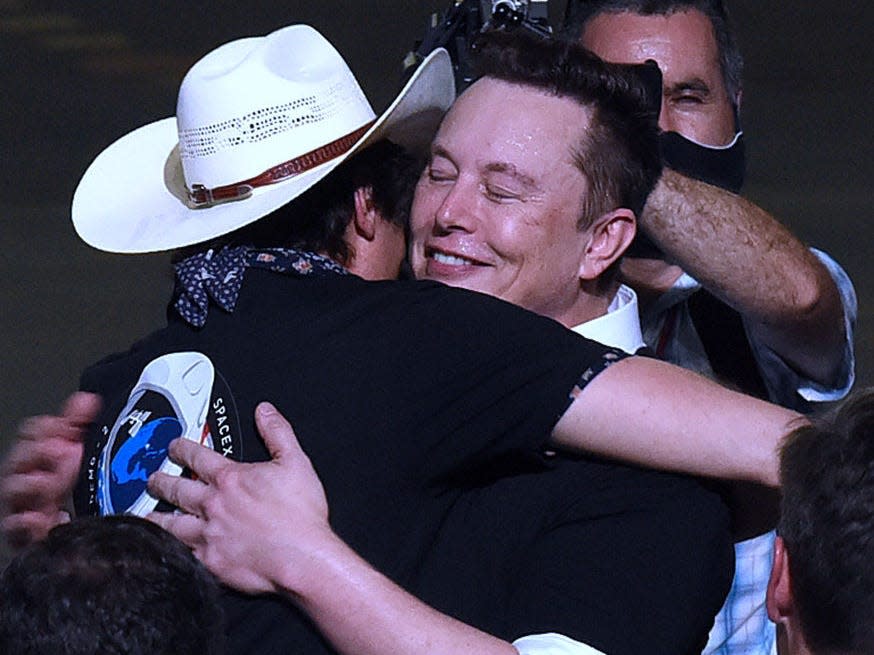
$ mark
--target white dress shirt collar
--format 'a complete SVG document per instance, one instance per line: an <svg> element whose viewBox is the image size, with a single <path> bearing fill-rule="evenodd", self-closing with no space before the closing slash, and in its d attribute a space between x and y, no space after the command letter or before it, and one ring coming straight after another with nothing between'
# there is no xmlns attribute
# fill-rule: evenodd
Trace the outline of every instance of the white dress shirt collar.
<svg viewBox="0 0 874 655"><path fill-rule="evenodd" d="M585 337L632 354L645 345L642 336L636 293L629 287L621 285L609 307L606 314L574 327L573 331Z"/></svg>

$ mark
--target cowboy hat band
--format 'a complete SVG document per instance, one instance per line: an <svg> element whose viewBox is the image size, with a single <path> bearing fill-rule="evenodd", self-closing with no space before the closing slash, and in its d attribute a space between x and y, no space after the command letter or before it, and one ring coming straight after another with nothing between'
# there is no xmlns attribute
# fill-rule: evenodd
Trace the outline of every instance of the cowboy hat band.
<svg viewBox="0 0 874 655"><path fill-rule="evenodd" d="M371 122L349 134L296 158L278 165L252 178L237 183L214 188L208 188L200 184L192 184L188 192L188 198L192 207L203 207L248 197L254 188L283 181L311 169L346 153L355 143L372 126Z"/></svg>
<svg viewBox="0 0 874 655"><path fill-rule="evenodd" d="M405 147L425 147L455 96L450 60L444 50L435 51L425 60L386 111L377 118L344 60L327 40L310 26L292 25L266 36L231 41L206 55L189 70L180 86L176 117L149 124L119 139L102 152L87 169L73 197L72 219L79 236L89 244L105 251L128 253L167 250L197 243L226 234L271 213L315 184L349 156L385 137Z"/></svg>

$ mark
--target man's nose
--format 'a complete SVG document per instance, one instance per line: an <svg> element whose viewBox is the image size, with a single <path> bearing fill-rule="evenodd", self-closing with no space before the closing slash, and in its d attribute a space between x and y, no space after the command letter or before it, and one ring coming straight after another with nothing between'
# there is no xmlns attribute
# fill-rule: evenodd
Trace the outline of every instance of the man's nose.
<svg viewBox="0 0 874 655"><path fill-rule="evenodd" d="M456 230L471 232L475 227L475 190L470 188L470 184L458 180L443 198L441 203L437 210L435 218L435 225L438 230L446 232Z"/></svg>
<svg viewBox="0 0 874 655"><path fill-rule="evenodd" d="M676 128L674 118L666 98L663 96L661 104L658 123L661 130L665 132L672 131L677 131Z"/></svg>

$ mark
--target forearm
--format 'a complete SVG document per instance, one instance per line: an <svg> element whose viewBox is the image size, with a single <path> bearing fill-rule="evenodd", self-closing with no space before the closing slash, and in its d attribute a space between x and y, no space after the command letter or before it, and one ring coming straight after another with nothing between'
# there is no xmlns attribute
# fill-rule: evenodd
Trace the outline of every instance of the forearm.
<svg viewBox="0 0 874 655"><path fill-rule="evenodd" d="M247 594L275 593L286 597L310 617L321 632L339 652L354 655L473 653L517 655L513 646L436 612L397 586L362 559L335 534L329 525L327 500L320 480L287 421L268 403L260 403L255 414L256 424L272 457L266 462L238 463L187 439L176 439L169 445L169 457L181 466L189 468L198 479L188 479L156 471L149 479L149 492L179 508L180 512L154 512L148 517L191 547L195 555L225 584Z"/></svg>
<svg viewBox="0 0 874 655"><path fill-rule="evenodd" d="M518 655L516 649L509 643L496 638L438 612L406 592L368 564L331 532L318 549L311 550L306 566L296 565L296 569L277 583L277 591L287 596L307 614L339 652L350 655L453 654L465 653Z"/></svg>
<svg viewBox="0 0 874 655"><path fill-rule="evenodd" d="M747 480L773 486L778 486L778 449L783 437L803 418L795 412L729 390L699 375L657 360L634 356L615 364L601 373L587 385L555 427L552 439L558 446L585 451L649 467L727 479Z"/></svg>
<svg viewBox="0 0 874 655"><path fill-rule="evenodd" d="M678 264L712 292L744 315L749 326L763 342L797 370L814 380L828 382L840 364L845 337L842 309L839 292L827 269L809 250L772 216L754 204L729 192L685 177L667 169L647 203L640 221L641 228L660 246L670 260Z"/></svg>

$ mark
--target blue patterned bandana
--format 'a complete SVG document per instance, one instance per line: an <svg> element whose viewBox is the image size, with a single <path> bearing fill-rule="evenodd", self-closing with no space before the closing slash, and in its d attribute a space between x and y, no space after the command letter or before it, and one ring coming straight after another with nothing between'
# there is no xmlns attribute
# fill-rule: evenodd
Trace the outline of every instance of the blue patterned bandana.
<svg viewBox="0 0 874 655"><path fill-rule="evenodd" d="M204 325L211 300L229 314L234 311L245 271L249 267L261 268L279 273L301 276L307 275L348 274L346 269L329 258L311 252L287 248L267 248L259 249L247 246L221 248L218 252L211 249L191 256L175 264L176 288L174 295L174 307L183 319L197 328Z"/></svg>

